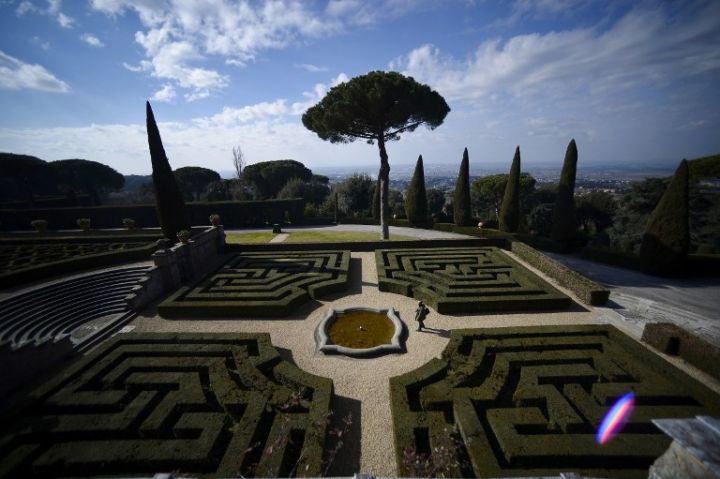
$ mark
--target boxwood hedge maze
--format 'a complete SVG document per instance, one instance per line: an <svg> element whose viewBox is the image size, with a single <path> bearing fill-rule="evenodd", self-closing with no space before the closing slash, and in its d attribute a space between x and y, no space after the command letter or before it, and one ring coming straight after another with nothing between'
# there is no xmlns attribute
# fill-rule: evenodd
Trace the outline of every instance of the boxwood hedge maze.
<svg viewBox="0 0 720 479"><path fill-rule="evenodd" d="M282 252L253 252L241 253L233 257L217 271L209 275L192 287L183 287L158 306L161 315L168 317L242 316L249 317L287 316L308 301L331 293L345 291L348 284L350 251L286 251Z"/></svg>
<svg viewBox="0 0 720 479"><path fill-rule="evenodd" d="M323 472L322 460L332 391L332 381L309 374L282 360L270 342L269 334L125 334L115 338L35 392L12 424L4 421L0 441L0 477L50 477L152 474L162 471L179 471L190 476L227 477L255 475L265 477L288 477L295 473L318 476Z"/></svg>
<svg viewBox="0 0 720 479"><path fill-rule="evenodd" d="M103 242L95 243L68 243L46 244L0 245L0 273L7 273L22 269L28 268L58 261L71 259L81 256L102 253L114 252L146 245L146 242L115 242L111 243Z"/></svg>
<svg viewBox="0 0 720 479"><path fill-rule="evenodd" d="M588 476L613 477L647 477L647 469L672 441L651 423L652 418L689 417L720 414L720 397L610 325L454 330L441 359L434 359L417 370L391 379L391 397L397 458L401 476L410 477L414 472L411 459L423 456L450 470L445 477L467 477L548 476L570 471ZM597 428L616 399L631 391L636 395L636 407L622 433L601 447L595 441ZM452 451L453 457L434 457L429 451Z"/></svg>
<svg viewBox="0 0 720 479"><path fill-rule="evenodd" d="M379 289L421 299L441 313L463 313L567 308L570 304L570 299L496 247L474 247L468 248L403 249L376 250L376 260L378 275Z"/></svg>

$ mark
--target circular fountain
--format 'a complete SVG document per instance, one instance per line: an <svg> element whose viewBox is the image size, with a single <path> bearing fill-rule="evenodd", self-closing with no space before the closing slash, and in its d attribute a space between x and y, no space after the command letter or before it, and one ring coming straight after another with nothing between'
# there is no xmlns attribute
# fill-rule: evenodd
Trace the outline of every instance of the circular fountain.
<svg viewBox="0 0 720 479"><path fill-rule="evenodd" d="M364 307L357 307L344 309L330 309L316 330L316 339L318 350L326 354L340 354L352 357L365 357L402 352L400 338L403 331L403 325L394 309L379 309Z"/></svg>

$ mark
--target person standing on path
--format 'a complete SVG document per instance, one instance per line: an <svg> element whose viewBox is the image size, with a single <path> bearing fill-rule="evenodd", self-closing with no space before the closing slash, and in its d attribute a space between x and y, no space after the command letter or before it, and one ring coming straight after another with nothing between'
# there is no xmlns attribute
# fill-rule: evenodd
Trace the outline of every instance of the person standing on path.
<svg viewBox="0 0 720 479"><path fill-rule="evenodd" d="M418 302L418 306L416 310L415 320L418 324L418 327L416 331L422 331L424 325L424 321L426 317L430 311L428 307L424 304L422 300Z"/></svg>

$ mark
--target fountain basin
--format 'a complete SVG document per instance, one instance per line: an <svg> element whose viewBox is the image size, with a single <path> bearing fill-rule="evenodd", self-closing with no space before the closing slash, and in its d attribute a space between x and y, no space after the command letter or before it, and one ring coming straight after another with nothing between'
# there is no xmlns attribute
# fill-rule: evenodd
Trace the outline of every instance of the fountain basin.
<svg viewBox="0 0 720 479"><path fill-rule="evenodd" d="M316 339L318 350L326 354L340 354L352 357L365 357L402 352L400 338L403 331L403 325L394 309L380 309L364 307L356 307L344 309L330 309L316 329Z"/></svg>

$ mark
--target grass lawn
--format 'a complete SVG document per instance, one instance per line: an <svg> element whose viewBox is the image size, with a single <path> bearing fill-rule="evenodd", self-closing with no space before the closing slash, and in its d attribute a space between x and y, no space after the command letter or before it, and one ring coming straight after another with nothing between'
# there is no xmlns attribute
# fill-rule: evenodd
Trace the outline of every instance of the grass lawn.
<svg viewBox="0 0 720 479"><path fill-rule="evenodd" d="M250 232L246 233L226 233L226 242L230 244L246 243L268 243L275 235L271 232Z"/></svg>
<svg viewBox="0 0 720 479"><path fill-rule="evenodd" d="M334 242L365 241L375 241L380 239L379 232L326 231L296 231L290 233L284 243ZM227 233L226 240L227 243L268 243L275 235L271 232L251 232L247 233L237 232L232 233ZM390 241L412 240L417 239L413 237L391 234Z"/></svg>
<svg viewBox="0 0 720 479"><path fill-rule="evenodd" d="M291 233L285 241L287 243L329 242L369 241L380 241L380 232L363 232L341 231L297 231ZM417 239L412 237L390 234L390 241L412 240Z"/></svg>

